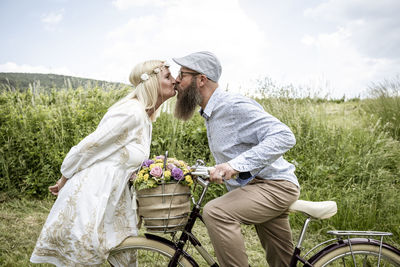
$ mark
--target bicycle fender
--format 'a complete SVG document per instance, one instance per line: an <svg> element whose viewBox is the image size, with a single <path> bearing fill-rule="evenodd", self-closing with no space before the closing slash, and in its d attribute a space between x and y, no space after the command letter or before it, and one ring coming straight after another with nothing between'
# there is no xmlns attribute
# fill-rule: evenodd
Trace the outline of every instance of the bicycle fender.
<svg viewBox="0 0 400 267"><path fill-rule="evenodd" d="M176 245L171 241L165 238L161 237L160 236L147 233L144 234L147 239L153 240L164 244L176 250L178 249ZM182 253L185 258L194 266L199 267L199 266L194 260L186 251L182 250Z"/></svg>
<svg viewBox="0 0 400 267"><path fill-rule="evenodd" d="M319 251L310 258L309 261L310 262L317 260L324 255L336 249L350 245L349 244L349 240L348 239L344 239L328 245ZM370 239L366 238L352 238L351 237L350 242L352 245L359 244L363 244L368 243L379 247L381 243L379 240ZM382 247L395 253L400 254L400 250L388 244L383 242Z"/></svg>

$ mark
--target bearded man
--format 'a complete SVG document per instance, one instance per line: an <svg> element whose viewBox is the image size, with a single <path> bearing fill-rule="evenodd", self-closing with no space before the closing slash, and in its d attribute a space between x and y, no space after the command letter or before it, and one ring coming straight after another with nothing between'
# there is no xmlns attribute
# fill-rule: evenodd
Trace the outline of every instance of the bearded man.
<svg viewBox="0 0 400 267"><path fill-rule="evenodd" d="M244 241L239 224L254 224L264 250L269 266L273 267L288 266L293 250L291 231L288 219L288 207L299 198L300 186L294 173L295 167L283 158L283 154L295 145L295 138L290 129L276 118L269 114L255 101L246 97L224 91L217 86L222 70L220 62L215 55L209 52L197 52L181 58L174 58L175 63L181 66L179 73L176 79L176 89L178 93L175 111L175 116L186 121L191 118L197 106L201 106L200 113L205 120L209 147L217 164L210 174L210 180L222 184L224 182L229 192L207 203L203 210L203 217L218 260L221 266L248 266L248 259L245 249Z"/></svg>

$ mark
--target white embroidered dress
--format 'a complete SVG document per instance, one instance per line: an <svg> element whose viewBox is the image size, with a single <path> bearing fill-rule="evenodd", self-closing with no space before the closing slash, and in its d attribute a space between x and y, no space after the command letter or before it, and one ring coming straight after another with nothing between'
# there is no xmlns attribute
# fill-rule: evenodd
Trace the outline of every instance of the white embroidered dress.
<svg viewBox="0 0 400 267"><path fill-rule="evenodd" d="M142 105L136 100L132 99L123 104L108 111L101 121L96 130L71 149L64 160L60 172L69 179L60 192L55 202L39 237L31 258L31 262L38 263L50 263L61 266L99 265L108 257L109 250L121 243L127 236L138 235L136 215L131 205L131 200L128 185L128 181L132 172L136 171L144 160L149 157L152 124Z"/></svg>

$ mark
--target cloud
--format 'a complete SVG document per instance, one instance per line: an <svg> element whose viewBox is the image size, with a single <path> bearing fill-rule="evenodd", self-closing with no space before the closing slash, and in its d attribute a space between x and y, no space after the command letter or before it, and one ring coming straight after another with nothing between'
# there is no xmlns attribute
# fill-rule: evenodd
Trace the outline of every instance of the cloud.
<svg viewBox="0 0 400 267"><path fill-rule="evenodd" d="M42 16L41 21L44 25L46 30L53 31L54 31L60 22L62 21L63 17L64 10L62 9L61 11L57 12L53 12L46 14Z"/></svg>
<svg viewBox="0 0 400 267"><path fill-rule="evenodd" d="M398 33L400 26L400 18L395 10L399 10L400 2L395 0L384 0L380 1L368 0L359 1L337 0L328 0L304 11L305 18L317 21L321 25L330 25L330 27L319 28L314 34L304 34L301 40L302 44L314 50L318 60L314 62L315 66L314 73L316 69L328 76L336 92L340 91L343 94L356 96L361 95L371 83L394 77L400 73L400 37Z"/></svg>
<svg viewBox="0 0 400 267"><path fill-rule="evenodd" d="M335 23L350 32L349 40L356 46L358 50L366 56L377 59L383 59L381 58L391 59L395 58L400 60L400 37L399 33L400 23L400 16L398 16L398 10L400 10L400 1L394 0L383 0L379 1L371 0L356 1L340 0L330 0L322 3L313 8L307 9L304 13L306 17Z"/></svg>
<svg viewBox="0 0 400 267"><path fill-rule="evenodd" d="M320 73L327 73L335 91L340 91L348 96L351 94L351 90L356 93L352 96L359 94L373 81L384 79L386 75L392 76L396 74L393 70L399 70L399 61L395 59L370 57L365 55L359 51L358 47L352 41L352 35L351 31L345 28L339 28L336 32L325 34L320 34L314 37L306 36L301 40L307 45L313 46L318 59L315 63Z"/></svg>
<svg viewBox="0 0 400 267"><path fill-rule="evenodd" d="M370 2L374 8L359 12L365 17L357 15L358 6L363 6L355 0L350 8L346 6L347 1L341 0L325 2L305 11L305 20L324 20L322 24L331 23L338 26L333 30L308 33L306 29L302 38L296 43L285 42L285 35L291 35L286 30L272 27L262 28L241 7L238 1L221 0L217 1L208 0L202 1L187 0L162 1L138 1L118 0L113 2L118 9L125 9L137 6L152 8L163 5L162 12L145 13L146 15L135 17L108 33L108 44L104 54L106 64L101 76L111 80L127 82L129 71L137 62L152 58L168 59L185 55L194 51L208 50L215 53L221 61L223 69L220 85L224 88L228 87L237 92L239 88L250 90L257 88L255 80L270 77L282 84L292 83L296 86L311 87L315 90L328 90L335 97L359 95L370 83L395 74L399 64L396 58L372 53L372 49L377 42L367 42L361 38L378 34L371 30L378 25L379 15L374 15L373 10L377 4ZM324 18L328 10L334 12L332 17ZM172 69L175 74L178 67L172 63ZM367 19L367 13L369 18L376 17L371 24Z"/></svg>
<svg viewBox="0 0 400 267"><path fill-rule="evenodd" d="M171 3L173 1L169 0L116 0L112 1L112 3L116 8L120 10L124 10L129 9L133 7L149 6L158 7L164 7Z"/></svg>
<svg viewBox="0 0 400 267"><path fill-rule="evenodd" d="M134 64L147 59L156 58L169 60L173 57L179 57L193 52L207 50L216 54L222 62L223 72L220 83L222 86L238 87L244 76L247 80L258 75L256 70L261 71L265 66L262 60L268 48L268 41L264 33L256 23L242 11L237 0L222 0L218 1L208 0L200 1L192 0L171 1L165 7L160 15L149 15L133 18L123 25L108 33L108 49L104 51L105 58L113 63L108 65L107 74L114 73L114 78L126 80L130 70ZM172 69L179 68L173 64ZM119 2L122 7L122 1L114 1Z"/></svg>
<svg viewBox="0 0 400 267"><path fill-rule="evenodd" d="M68 68L64 67L51 68L43 66L33 66L26 64L19 65L13 62L8 62L4 64L0 64L0 72L10 72L31 73L49 73L67 75L75 76L75 74L71 71Z"/></svg>

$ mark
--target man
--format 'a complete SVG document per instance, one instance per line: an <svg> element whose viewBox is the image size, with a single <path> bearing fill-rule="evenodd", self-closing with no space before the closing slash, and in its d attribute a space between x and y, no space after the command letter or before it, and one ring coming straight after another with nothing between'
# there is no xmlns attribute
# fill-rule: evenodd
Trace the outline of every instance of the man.
<svg viewBox="0 0 400 267"><path fill-rule="evenodd" d="M172 59L181 67L176 82L178 97L174 116L187 121L192 115L197 105L201 106L200 113L204 118L207 130L209 146L217 164L210 174L210 180L219 183L225 182L228 193L207 203L203 211L203 217L219 262L223 266L248 266L248 260L239 224L254 224L262 245L265 250L268 263L271 267L282 266L288 266L293 249L292 239L288 216L288 207L299 197L299 185L294 172L295 168L281 156L295 145L295 137L288 127L274 117L264 111L262 107L256 102L240 95L225 92L218 87L218 82L222 70L219 60L211 52L197 52L181 58Z"/></svg>

